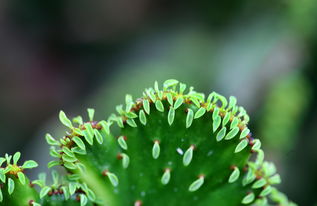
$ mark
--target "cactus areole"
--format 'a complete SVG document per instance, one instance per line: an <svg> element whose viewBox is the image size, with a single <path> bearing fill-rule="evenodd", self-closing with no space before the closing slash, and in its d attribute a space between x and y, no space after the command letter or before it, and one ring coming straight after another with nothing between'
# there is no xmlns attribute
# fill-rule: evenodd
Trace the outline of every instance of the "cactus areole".
<svg viewBox="0 0 317 206"><path fill-rule="evenodd" d="M19 151L12 156L8 155L0 159L0 205L21 206L35 205L52 206L66 205L135 206L190 206L194 205L198 206L281 205L296 205L287 199L285 195L277 190L273 185L281 183L280 177L276 172L274 164L264 161L264 153L261 148L261 142L252 135L248 127L249 117L244 108L236 105L236 98L231 96L228 100L214 91L207 96L173 79L164 82L162 87L155 82L154 87L146 89L141 97L134 100L131 95L126 95L125 104L116 107L116 113L111 115L106 120L94 120L94 109L88 109L88 117L85 122L80 115L70 120L62 110L59 115L60 121L68 128L64 136L56 139L47 133L46 140L51 147L50 155L55 159L48 163L48 167L63 167L66 172L62 175L53 170L52 177L47 181L44 173L39 175L39 179L31 181L24 175L24 170L38 166L35 161L26 161L21 167L17 163L20 157Z"/></svg>

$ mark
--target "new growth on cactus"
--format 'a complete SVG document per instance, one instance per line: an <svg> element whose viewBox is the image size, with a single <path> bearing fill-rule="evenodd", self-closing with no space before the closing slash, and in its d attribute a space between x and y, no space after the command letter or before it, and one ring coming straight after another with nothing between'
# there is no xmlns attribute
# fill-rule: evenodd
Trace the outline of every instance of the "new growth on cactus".
<svg viewBox="0 0 317 206"><path fill-rule="evenodd" d="M31 181L23 174L23 170L37 165L33 162L27 162L20 166L16 164L20 153L16 153L11 164L11 155L0 159L0 173L1 187L0 200L2 205L48 205L79 205L130 206L192 205L205 206L209 205L226 206L249 205L296 205L287 199L285 195L278 191L273 185L281 183L280 177L276 172L274 164L264 161L264 153L261 148L261 142L252 135L248 127L249 117L244 108L236 105L237 99L229 96L229 100L214 91L205 98L204 94L196 92L192 86L186 91L187 86L173 79L165 81L161 89L156 81L154 87L146 89L142 96L134 100L130 94L125 97L125 105L116 106L117 113L111 115L105 120L94 120L94 109L88 109L88 120L84 121L81 115L70 120L62 110L59 115L60 121L68 128L65 136L56 139L47 133L46 139L50 147L50 155L56 159L48 163L48 167L61 166L66 170L65 175L58 175L57 171L52 172L52 185L46 184L45 175L41 174L38 180Z"/></svg>

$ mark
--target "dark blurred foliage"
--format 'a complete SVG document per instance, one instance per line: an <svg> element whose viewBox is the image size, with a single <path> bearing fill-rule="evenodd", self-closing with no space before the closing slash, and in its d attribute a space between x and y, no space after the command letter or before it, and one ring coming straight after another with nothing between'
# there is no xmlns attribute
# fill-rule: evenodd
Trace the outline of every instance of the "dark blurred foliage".
<svg viewBox="0 0 317 206"><path fill-rule="evenodd" d="M195 86L197 90L208 92L215 90L227 96L234 95L250 114L253 133L262 139L269 160L275 161L284 178L282 189L293 200L301 205L313 205L317 200L314 195L317 190L317 139L316 135L317 115L317 20L317 4L316 0L288 1L284 0L266 1L239 0L210 1L204 0L196 1L94 0L43 1L37 0L1 0L0 5L0 126L1 135L0 155L21 150L27 159L32 158L40 162L42 171L48 158L44 137L45 132L63 135L62 126L56 127L58 110L62 109L71 115L83 114L86 107L96 107L98 118L104 118L112 112L115 105L123 101L125 93L140 95L143 88L152 85L155 79L161 82L169 78L175 78Z"/></svg>

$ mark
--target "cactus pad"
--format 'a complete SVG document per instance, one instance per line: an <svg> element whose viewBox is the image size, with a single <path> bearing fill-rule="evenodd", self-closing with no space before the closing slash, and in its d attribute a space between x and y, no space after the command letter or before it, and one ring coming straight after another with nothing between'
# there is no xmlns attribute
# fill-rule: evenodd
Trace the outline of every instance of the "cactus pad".
<svg viewBox="0 0 317 206"><path fill-rule="evenodd" d="M57 173L53 172L53 184L47 187L43 178L36 180L40 187L40 205L89 205L124 206L194 205L201 206L213 205L222 206L251 205L295 205L273 186L280 183L280 178L276 171L274 164L264 161L264 153L261 149L261 142L252 136L248 126L249 117L243 107L237 106L235 97L226 98L214 92L206 98L204 94L195 92L191 86L188 90L186 85L172 79L164 82L162 89L156 82L153 88L146 89L141 98L133 100L132 96L127 95L125 99L125 105L116 106L117 113L111 115L108 119L99 121L94 119L94 109L88 109L88 121L79 116L69 120L62 110L59 115L61 122L69 129L64 137L56 139L47 133L46 140L52 146L50 154L57 159L48 164L49 168L58 165L65 168L67 175L57 179ZM3 170L1 174L7 175Z"/></svg>

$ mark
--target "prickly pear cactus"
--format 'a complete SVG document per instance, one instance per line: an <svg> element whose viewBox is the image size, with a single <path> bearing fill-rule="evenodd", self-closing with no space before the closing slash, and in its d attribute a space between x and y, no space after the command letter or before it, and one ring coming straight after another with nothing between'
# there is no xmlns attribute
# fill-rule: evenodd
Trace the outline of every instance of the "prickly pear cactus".
<svg viewBox="0 0 317 206"><path fill-rule="evenodd" d="M46 140L51 146L50 154L56 159L48 163L48 167L61 166L65 169L65 175L59 175L53 171L51 184L47 185L43 174L36 180L30 182L23 173L25 163L20 167L16 165L16 154L13 158L15 163L10 164L10 156L1 159L1 164L6 162L7 166L1 168L0 172L1 182L1 194L0 199L4 205L79 205L130 206L192 205L205 206L209 205L226 206L251 205L294 205L281 193L273 185L280 183L280 178L273 164L264 161L264 153L261 149L261 144L259 140L254 138L247 126L249 118L244 109L236 105L236 99L232 96L229 100L213 91L206 99L204 94L195 92L191 86L186 92L186 85L174 80L166 80L161 89L156 82L153 88L146 89L142 97L135 100L128 94L125 100L125 106L121 105L116 107L117 113L112 115L106 120L94 120L94 109L88 109L88 121L79 116L69 120L62 110L59 116L61 122L68 128L64 137L54 138L47 133Z"/></svg>

